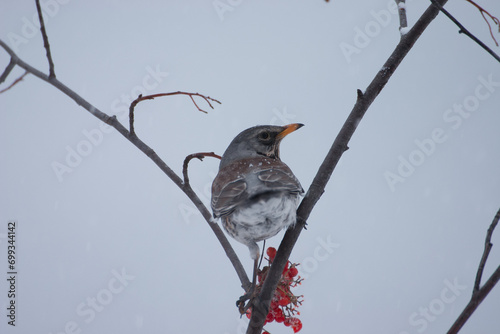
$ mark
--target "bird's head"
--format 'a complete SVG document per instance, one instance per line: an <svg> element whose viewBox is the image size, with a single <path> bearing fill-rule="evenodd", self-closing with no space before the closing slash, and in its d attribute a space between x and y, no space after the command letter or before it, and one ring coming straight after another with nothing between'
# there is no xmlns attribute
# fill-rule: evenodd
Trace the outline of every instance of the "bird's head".
<svg viewBox="0 0 500 334"><path fill-rule="evenodd" d="M232 162L246 158L262 156L280 160L279 153L279 146L282 139L287 135L303 126L303 124L298 123L295 123L283 126L276 126L268 125L256 126L245 130L235 137L226 150L222 158L220 168Z"/></svg>

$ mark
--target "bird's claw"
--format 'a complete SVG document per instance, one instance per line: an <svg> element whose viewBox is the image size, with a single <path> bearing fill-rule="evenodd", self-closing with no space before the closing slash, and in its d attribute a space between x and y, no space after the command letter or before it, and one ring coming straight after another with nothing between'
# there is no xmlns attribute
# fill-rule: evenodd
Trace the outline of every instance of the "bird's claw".
<svg viewBox="0 0 500 334"><path fill-rule="evenodd" d="M257 294L257 290L254 284L249 290L236 301L236 305L238 308L241 315L245 314L252 304L254 299L255 298ZM246 303L244 302L249 301Z"/></svg>

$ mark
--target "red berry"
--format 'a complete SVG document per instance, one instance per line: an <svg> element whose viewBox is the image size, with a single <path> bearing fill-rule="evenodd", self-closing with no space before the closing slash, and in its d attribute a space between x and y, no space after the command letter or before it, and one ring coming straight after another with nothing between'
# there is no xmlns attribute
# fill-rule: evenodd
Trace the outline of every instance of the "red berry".
<svg viewBox="0 0 500 334"><path fill-rule="evenodd" d="M278 300L277 300L273 298L270 304L271 311L272 310L279 310L279 305Z"/></svg>
<svg viewBox="0 0 500 334"><path fill-rule="evenodd" d="M302 328L302 324L300 320L301 319L295 318L290 318L292 328L294 332L295 333L299 332Z"/></svg>
<svg viewBox="0 0 500 334"><path fill-rule="evenodd" d="M277 301L279 305L281 305L280 302L282 298L287 297L287 292L282 288L280 287L279 286L275 292L275 296L274 297Z"/></svg>
<svg viewBox="0 0 500 334"><path fill-rule="evenodd" d="M250 319L251 317L251 310L247 310L246 313L247 318Z"/></svg>
<svg viewBox="0 0 500 334"><path fill-rule="evenodd" d="M285 306L289 304L290 303L290 299L286 296L283 296L278 302L280 306Z"/></svg>
<svg viewBox="0 0 500 334"><path fill-rule="evenodd" d="M269 257L269 260L272 262L274 259L276 255L276 251L277 252L275 248L273 247L269 247L266 252Z"/></svg>
<svg viewBox="0 0 500 334"><path fill-rule="evenodd" d="M298 269L295 267L291 267L289 270L289 275L290 277L294 277L297 276L298 272Z"/></svg>
<svg viewBox="0 0 500 334"><path fill-rule="evenodd" d="M280 323L284 322L285 318L283 313L281 309L278 310L280 311L275 314L275 321L279 323Z"/></svg>
<svg viewBox="0 0 500 334"><path fill-rule="evenodd" d="M278 306L274 307L276 308L272 308L270 312L272 312L275 318L276 318L277 315L282 314L282 311L280 307Z"/></svg>
<svg viewBox="0 0 500 334"><path fill-rule="evenodd" d="M267 316L266 317L266 322L270 322L274 321L274 316L272 312L269 312Z"/></svg>

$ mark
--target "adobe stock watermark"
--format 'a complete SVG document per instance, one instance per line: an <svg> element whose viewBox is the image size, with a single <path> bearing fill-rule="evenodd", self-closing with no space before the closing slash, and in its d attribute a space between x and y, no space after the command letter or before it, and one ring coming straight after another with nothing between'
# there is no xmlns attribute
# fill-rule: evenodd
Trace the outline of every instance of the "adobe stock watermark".
<svg viewBox="0 0 500 334"><path fill-rule="evenodd" d="M268 124L273 125L286 125L292 123L292 122L296 117L296 115L294 114L289 113L288 110L287 106L285 106L281 108L281 110L277 108L272 109L273 116Z"/></svg>
<svg viewBox="0 0 500 334"><path fill-rule="evenodd" d="M20 33L10 32L7 35L7 39L12 49L18 54L21 45L25 45L29 43L29 41L40 33L40 24L37 11L35 11L30 19L24 16L21 19ZM41 0L40 5L43 15L45 24L46 24L59 13L61 6L67 4L72 0Z"/></svg>
<svg viewBox="0 0 500 334"><path fill-rule="evenodd" d="M429 325L437 319L439 315L443 314L449 306L457 300L457 298L461 296L463 291L467 289L467 286L459 284L458 280L456 277L452 282L447 279L443 280L444 285L438 297L432 299L424 306L419 307L417 311L413 312L408 318L408 322L411 327L411 331L402 331L398 334L403 334L422 333L428 329Z"/></svg>
<svg viewBox="0 0 500 334"><path fill-rule="evenodd" d="M403 183L413 174L419 166L423 165L426 160L437 151L438 146L449 139L453 131L458 130L466 119L473 115L472 113L478 111L481 105L481 102L486 100L492 96L500 86L500 82L494 81L492 73L485 77L481 75L477 79L480 83L475 87L474 92L464 98L461 103L455 103L452 107L445 110L442 117L444 122L448 127L448 131L441 127L437 127L432 130L426 138L413 140L416 148L408 154L398 156L398 165L393 171L385 170L384 177L392 193L396 190L396 185Z"/></svg>
<svg viewBox="0 0 500 334"><path fill-rule="evenodd" d="M331 240L331 235L329 235L325 238L321 237L316 237L317 244L313 251L313 255L305 258L301 261L299 266L297 267L299 271L299 275L305 279L306 279L313 273L317 271L319 267L319 263L327 261L336 249L340 248L340 244L336 243Z"/></svg>
<svg viewBox="0 0 500 334"><path fill-rule="evenodd" d="M354 28L354 35L352 43L342 42L338 45L348 64L352 62L352 57L355 55L359 55L363 49L367 48L371 43L373 39L380 35L380 34L384 28L388 27L394 18L398 19L398 6L394 0L389 0L386 5L386 9L374 10L370 10L370 16L373 18L365 24L363 28L356 26ZM407 0L407 3L411 1L413 0Z"/></svg>
<svg viewBox="0 0 500 334"><path fill-rule="evenodd" d="M225 17L226 14L234 11L236 7L240 6L243 2L243 0L214 0L212 3L213 7L217 14L220 20L220 21L224 21Z"/></svg>
<svg viewBox="0 0 500 334"><path fill-rule="evenodd" d="M123 292L126 288L135 278L135 276L130 275L125 272L125 268L122 268L121 271L111 270L112 277L103 289L99 290L96 294L88 297L82 302L77 305L75 312L78 317L77 320L71 320L66 322L61 330L55 332L51 332L48 334L79 334L83 332L82 324L89 324L96 318L98 314L104 311L112 302L117 295Z"/></svg>
<svg viewBox="0 0 500 334"><path fill-rule="evenodd" d="M84 128L81 132L83 138L72 146L66 144L65 149L66 153L64 159L60 161L54 160L51 164L52 169L59 182L63 182L65 177L70 174L93 152L96 147L100 146L103 142L105 135L114 131L112 127L98 120L98 125L90 130ZM146 95L158 87L170 73L160 70L160 65L156 65L156 67L146 66L146 73L143 77L140 85L134 86L129 93L123 93L112 101L110 107L111 112L121 121L128 120L129 107L132 101L136 99L139 94Z"/></svg>

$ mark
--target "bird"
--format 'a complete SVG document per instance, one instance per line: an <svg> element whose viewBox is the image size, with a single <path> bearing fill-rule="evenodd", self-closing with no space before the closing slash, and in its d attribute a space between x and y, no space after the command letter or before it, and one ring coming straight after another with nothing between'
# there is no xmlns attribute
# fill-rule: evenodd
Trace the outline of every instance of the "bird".
<svg viewBox="0 0 500 334"><path fill-rule="evenodd" d="M296 210L304 191L298 179L287 165L280 158L280 144L283 138L304 125L299 123L295 123L284 126L262 125L252 127L241 132L234 138L225 151L221 159L218 172L212 184L212 192L211 205L214 218L220 218L223 228L233 238L249 248L250 256L254 261L253 287L255 287L255 280L260 254L257 242L271 238L281 231L294 225L296 221Z"/></svg>

